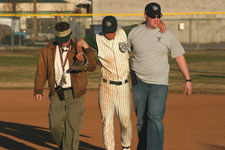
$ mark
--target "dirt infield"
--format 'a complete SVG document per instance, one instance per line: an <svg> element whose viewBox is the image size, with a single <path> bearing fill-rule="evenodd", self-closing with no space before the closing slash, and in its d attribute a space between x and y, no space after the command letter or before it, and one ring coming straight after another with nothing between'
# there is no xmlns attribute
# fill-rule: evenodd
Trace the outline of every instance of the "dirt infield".
<svg viewBox="0 0 225 150"><path fill-rule="evenodd" d="M193 95L189 97L181 94L169 94L164 122L165 124L165 150L225 150L225 95ZM54 142L48 129L48 108L49 102L46 91L44 94L43 101L38 103L34 101L32 90L0 90L0 150L10 149L11 150L49 150L56 149ZM80 137L80 150L103 150L103 144L101 127L100 114L98 108L97 95L97 91L88 91L85 102L85 117ZM136 124L136 117L132 108L132 123L133 129L132 150L135 150L137 143L137 136L135 124ZM116 150L120 150L119 124L117 119L115 119Z"/></svg>

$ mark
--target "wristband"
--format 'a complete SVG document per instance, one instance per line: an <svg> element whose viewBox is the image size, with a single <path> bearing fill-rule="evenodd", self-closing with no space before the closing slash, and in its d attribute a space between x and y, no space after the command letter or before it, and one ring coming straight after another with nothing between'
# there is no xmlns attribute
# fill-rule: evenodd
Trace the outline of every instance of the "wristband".
<svg viewBox="0 0 225 150"><path fill-rule="evenodd" d="M191 77L190 79L184 80L187 82L192 82L192 81Z"/></svg>

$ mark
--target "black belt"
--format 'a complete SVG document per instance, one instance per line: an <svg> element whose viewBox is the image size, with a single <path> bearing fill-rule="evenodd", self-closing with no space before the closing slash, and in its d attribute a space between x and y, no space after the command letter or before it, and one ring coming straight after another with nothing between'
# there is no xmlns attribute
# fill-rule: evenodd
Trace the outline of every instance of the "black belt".
<svg viewBox="0 0 225 150"><path fill-rule="evenodd" d="M72 88L73 87L70 87L66 88L62 88L64 92L66 90L71 90Z"/></svg>
<svg viewBox="0 0 225 150"><path fill-rule="evenodd" d="M120 85L122 85L124 83L124 84L128 83L128 79L127 79L123 82L124 81L115 81L109 80L109 84ZM106 79L102 79L104 80L102 81L106 83L108 81Z"/></svg>

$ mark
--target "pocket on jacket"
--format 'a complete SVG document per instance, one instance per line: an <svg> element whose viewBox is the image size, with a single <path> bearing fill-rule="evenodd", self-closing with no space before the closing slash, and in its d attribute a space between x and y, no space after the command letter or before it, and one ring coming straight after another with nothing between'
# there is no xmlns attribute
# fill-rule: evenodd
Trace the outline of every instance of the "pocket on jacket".
<svg viewBox="0 0 225 150"><path fill-rule="evenodd" d="M81 73L77 73L74 75L75 77L76 82L74 86L78 88L79 90L83 90L86 89L87 85L87 79L86 72L79 72Z"/></svg>

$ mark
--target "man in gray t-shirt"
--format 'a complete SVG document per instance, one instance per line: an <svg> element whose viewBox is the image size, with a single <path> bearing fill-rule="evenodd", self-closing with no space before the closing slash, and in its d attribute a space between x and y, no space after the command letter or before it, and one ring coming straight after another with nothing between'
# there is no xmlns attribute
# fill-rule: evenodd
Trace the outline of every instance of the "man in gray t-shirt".
<svg viewBox="0 0 225 150"><path fill-rule="evenodd" d="M169 63L168 62L168 53L171 53L171 55L175 60L177 64L184 76L186 81L185 90L186 94L190 95L192 91L192 86L191 79L187 65L183 54L185 53L183 48L172 31L169 29L164 33L160 33L157 27L160 21L161 13L161 9L159 4L155 3L149 3L145 8L145 15L146 23L142 25L136 27L132 29L128 36L128 39L133 51L133 59L131 68L132 70L132 77L136 81L132 87L134 104L135 110L137 117L137 126L139 141L137 150L163 150L164 133L164 129L162 121L164 116L166 102L168 91Z"/></svg>

